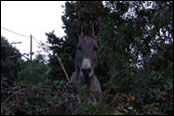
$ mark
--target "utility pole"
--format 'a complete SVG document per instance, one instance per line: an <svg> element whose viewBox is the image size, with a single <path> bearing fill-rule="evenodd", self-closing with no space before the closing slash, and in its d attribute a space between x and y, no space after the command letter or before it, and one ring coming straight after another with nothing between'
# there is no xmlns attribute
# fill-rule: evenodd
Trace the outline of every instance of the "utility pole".
<svg viewBox="0 0 174 116"><path fill-rule="evenodd" d="M32 63L32 35L30 35L30 60Z"/></svg>

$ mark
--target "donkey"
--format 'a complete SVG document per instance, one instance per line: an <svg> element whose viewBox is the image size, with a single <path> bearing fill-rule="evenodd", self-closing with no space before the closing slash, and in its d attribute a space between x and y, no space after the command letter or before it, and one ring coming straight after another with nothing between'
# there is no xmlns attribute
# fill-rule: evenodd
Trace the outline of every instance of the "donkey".
<svg viewBox="0 0 174 116"><path fill-rule="evenodd" d="M84 26L81 21L80 24L80 28L78 34L79 41L77 47L75 61L75 65L76 69L74 73L71 77L71 82L74 83L78 84L80 86L87 85L87 88L88 96L92 102L100 101L100 97L102 92L100 84L95 74L95 69L97 65L97 57L98 39L97 41L98 30L97 25L98 27L98 22L94 20L92 23L91 29L90 33L86 32L85 33Z"/></svg>

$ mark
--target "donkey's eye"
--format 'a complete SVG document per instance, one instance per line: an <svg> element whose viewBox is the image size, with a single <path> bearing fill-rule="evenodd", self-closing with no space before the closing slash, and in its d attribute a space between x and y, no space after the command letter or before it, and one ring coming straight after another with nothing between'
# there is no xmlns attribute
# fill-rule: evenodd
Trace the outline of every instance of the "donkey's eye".
<svg viewBox="0 0 174 116"><path fill-rule="evenodd" d="M98 47L96 46L94 46L93 50L96 51L97 51Z"/></svg>

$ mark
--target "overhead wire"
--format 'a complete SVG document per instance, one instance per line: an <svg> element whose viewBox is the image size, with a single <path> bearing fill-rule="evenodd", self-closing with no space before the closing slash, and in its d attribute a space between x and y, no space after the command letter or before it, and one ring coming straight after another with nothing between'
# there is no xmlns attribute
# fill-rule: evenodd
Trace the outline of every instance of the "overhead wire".
<svg viewBox="0 0 174 116"><path fill-rule="evenodd" d="M1 28L14 34L18 34L17 35L25 37L30 38L30 37L19 33L15 32L4 27L1 27Z"/></svg>
<svg viewBox="0 0 174 116"><path fill-rule="evenodd" d="M1 27L2 29L12 33L23 37L30 38L30 36L27 36L23 34L21 34L11 30L4 27ZM21 56L25 57L27 60L31 60L25 56L27 54L24 54L26 53L22 54L19 52ZM32 35L32 37L37 43L37 44L41 45L40 44L36 38ZM14 43L16 42L11 42Z"/></svg>
<svg viewBox="0 0 174 116"><path fill-rule="evenodd" d="M21 34L11 30L4 27L0 27L3 29L14 34L18 35L23 37L30 38L30 36L27 36L23 34ZM37 43L37 44L41 45L40 44L36 38L32 35L32 37Z"/></svg>
<svg viewBox="0 0 174 116"><path fill-rule="evenodd" d="M33 39L37 42L37 44L41 45L40 44L36 38L32 35Z"/></svg>

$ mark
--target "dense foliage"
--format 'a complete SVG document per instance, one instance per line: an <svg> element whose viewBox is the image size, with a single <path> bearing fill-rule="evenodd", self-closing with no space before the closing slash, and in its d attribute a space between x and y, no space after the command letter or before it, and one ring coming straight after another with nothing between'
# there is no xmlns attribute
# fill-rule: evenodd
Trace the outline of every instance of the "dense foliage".
<svg viewBox="0 0 174 116"><path fill-rule="evenodd" d="M8 42L5 37L1 36L1 80L3 79L5 81L9 83L10 83L16 79L17 79L19 70L20 70L19 64L19 60L21 56L20 55L18 50L10 44Z"/></svg>
<svg viewBox="0 0 174 116"><path fill-rule="evenodd" d="M56 37L53 31L45 34L48 38L45 49L50 52L48 65L45 62L41 54L34 60L32 65L28 62L21 61L20 64L22 68L18 74L19 80L12 85L8 87L5 86L1 77L1 94L3 93L1 100L1 114L74 114L113 114L117 115L122 114L173 114L173 1L135 2L116 1L100 2L84 2L66 2L64 7L65 11L62 20L64 24L63 28L66 34L66 37ZM76 47L78 41L77 36L77 23L78 19L83 19L88 30L87 22L94 18L98 19L100 23L100 29L98 37L99 42L98 55L98 65L96 70L96 74L101 84L103 92L103 100L100 106L95 106L89 103L85 93L85 88L79 88L65 82L66 79L63 71L56 57L60 57L63 64L70 77L75 69L74 59ZM2 65L2 58L11 53L4 50L4 54L1 53L1 68L8 66L12 68L12 66L6 64ZM1 36L1 50L3 48ZM6 91L10 88L10 92ZM1 70L1 75L3 74Z"/></svg>

